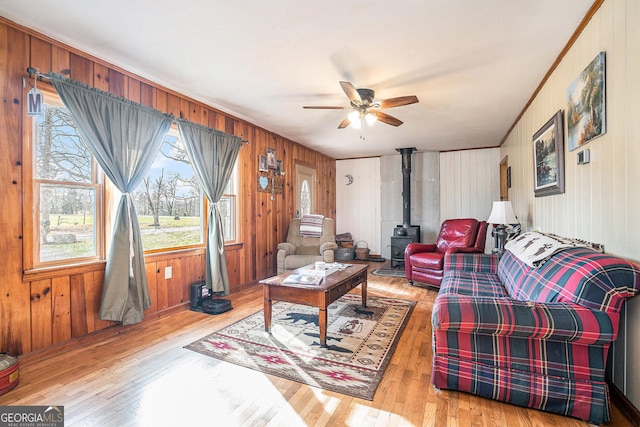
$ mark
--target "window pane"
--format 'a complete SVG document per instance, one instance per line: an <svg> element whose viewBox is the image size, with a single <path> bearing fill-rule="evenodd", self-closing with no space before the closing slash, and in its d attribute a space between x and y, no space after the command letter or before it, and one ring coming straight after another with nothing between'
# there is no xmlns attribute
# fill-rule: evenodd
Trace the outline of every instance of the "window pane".
<svg viewBox="0 0 640 427"><path fill-rule="evenodd" d="M70 182L85 183L92 183L92 156L78 134L76 127L68 111L62 107L45 104L43 106L44 116L38 117L37 126L36 165L36 179L51 180Z"/></svg>
<svg viewBox="0 0 640 427"><path fill-rule="evenodd" d="M96 190L92 188L41 184L39 193L40 199L40 245L39 260L43 262L74 258L93 257L97 255L96 244Z"/></svg>
<svg viewBox="0 0 640 427"><path fill-rule="evenodd" d="M224 195L220 200L218 204L220 212L222 217L223 225L224 241L235 241L235 197L231 195Z"/></svg>
<svg viewBox="0 0 640 427"><path fill-rule="evenodd" d="M300 202L301 204L301 215L310 214L311 206L311 200L310 189L308 180L304 179L301 186Z"/></svg>
<svg viewBox="0 0 640 427"><path fill-rule="evenodd" d="M149 172L142 183L132 195L137 210L144 250L160 249L195 245L203 242L203 225L202 214L203 198L200 186L195 176L182 142L178 137L177 128L174 126L166 138Z"/></svg>

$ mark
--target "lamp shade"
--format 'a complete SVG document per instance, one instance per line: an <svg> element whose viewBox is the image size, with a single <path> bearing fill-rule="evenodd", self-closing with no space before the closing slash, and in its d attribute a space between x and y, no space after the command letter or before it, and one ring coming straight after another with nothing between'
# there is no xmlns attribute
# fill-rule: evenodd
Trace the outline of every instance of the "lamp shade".
<svg viewBox="0 0 640 427"><path fill-rule="evenodd" d="M488 219L487 218L487 223L492 224L517 224L518 221L515 215L510 201L494 201L491 213Z"/></svg>

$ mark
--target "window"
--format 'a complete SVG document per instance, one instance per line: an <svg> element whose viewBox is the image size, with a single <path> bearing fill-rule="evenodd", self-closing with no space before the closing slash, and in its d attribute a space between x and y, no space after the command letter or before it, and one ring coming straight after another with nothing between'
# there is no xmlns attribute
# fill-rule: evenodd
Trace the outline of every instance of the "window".
<svg viewBox="0 0 640 427"><path fill-rule="evenodd" d="M102 186L99 178L98 167L91 154L77 132L77 128L70 115L57 96L44 91L43 115L34 120L33 130L34 134L33 201L34 205L33 250L34 266L97 258L102 255L101 244L101 214Z"/></svg>
<svg viewBox="0 0 640 427"><path fill-rule="evenodd" d="M227 185L225 191L218 204L221 213L223 225L223 230L225 242L232 242L236 240L236 199L237 177L237 163Z"/></svg>
<svg viewBox="0 0 640 427"><path fill-rule="evenodd" d="M310 214L315 212L315 196L316 174L315 168L309 165L297 163L295 164L296 202L296 216L301 217L306 214Z"/></svg>
<svg viewBox="0 0 640 427"><path fill-rule="evenodd" d="M53 89L40 86L43 95L43 116L27 120L32 124L32 142L25 145L25 157L33 159L31 182L25 186L25 206L33 205L33 215L24 217L29 244L25 244L25 269L37 268L104 259L104 229L110 218L104 218L104 202L105 192L102 172L78 133L77 128L70 115ZM206 214L207 205L203 192L186 153L175 124L168 134L147 176L131 197L136 206L144 251L155 251L202 246L205 240ZM218 206L222 214L225 241L231 242L236 240L236 205L237 171L235 170Z"/></svg>
<svg viewBox="0 0 640 427"><path fill-rule="evenodd" d="M175 123L167 135L151 168L142 183L132 195L136 207L144 250L156 250L201 245L203 241L204 220L202 215L204 204L203 192L193 170Z"/></svg>

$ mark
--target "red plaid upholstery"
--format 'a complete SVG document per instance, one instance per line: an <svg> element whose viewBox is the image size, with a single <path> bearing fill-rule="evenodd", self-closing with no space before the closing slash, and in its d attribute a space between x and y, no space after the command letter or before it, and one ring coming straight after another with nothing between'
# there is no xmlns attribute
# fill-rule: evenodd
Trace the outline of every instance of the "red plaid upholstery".
<svg viewBox="0 0 640 427"><path fill-rule="evenodd" d="M499 261L492 255L448 254L445 260L445 273L432 314L434 355L432 380L437 388L460 390L511 403L575 417L599 424L609 421L609 396L605 378L606 359L609 346L617 338L620 309L624 300L634 295L640 287L640 268L621 259L582 248L574 248L556 254L540 268L530 268L507 251Z"/></svg>

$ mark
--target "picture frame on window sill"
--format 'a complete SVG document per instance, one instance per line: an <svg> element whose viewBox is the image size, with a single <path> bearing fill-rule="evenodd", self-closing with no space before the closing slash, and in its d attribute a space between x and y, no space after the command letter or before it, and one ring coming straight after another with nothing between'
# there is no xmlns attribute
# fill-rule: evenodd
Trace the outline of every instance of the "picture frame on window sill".
<svg viewBox="0 0 640 427"><path fill-rule="evenodd" d="M533 136L534 180L534 193L535 197L539 197L564 193L565 191L564 178L564 148L563 111L559 110Z"/></svg>

